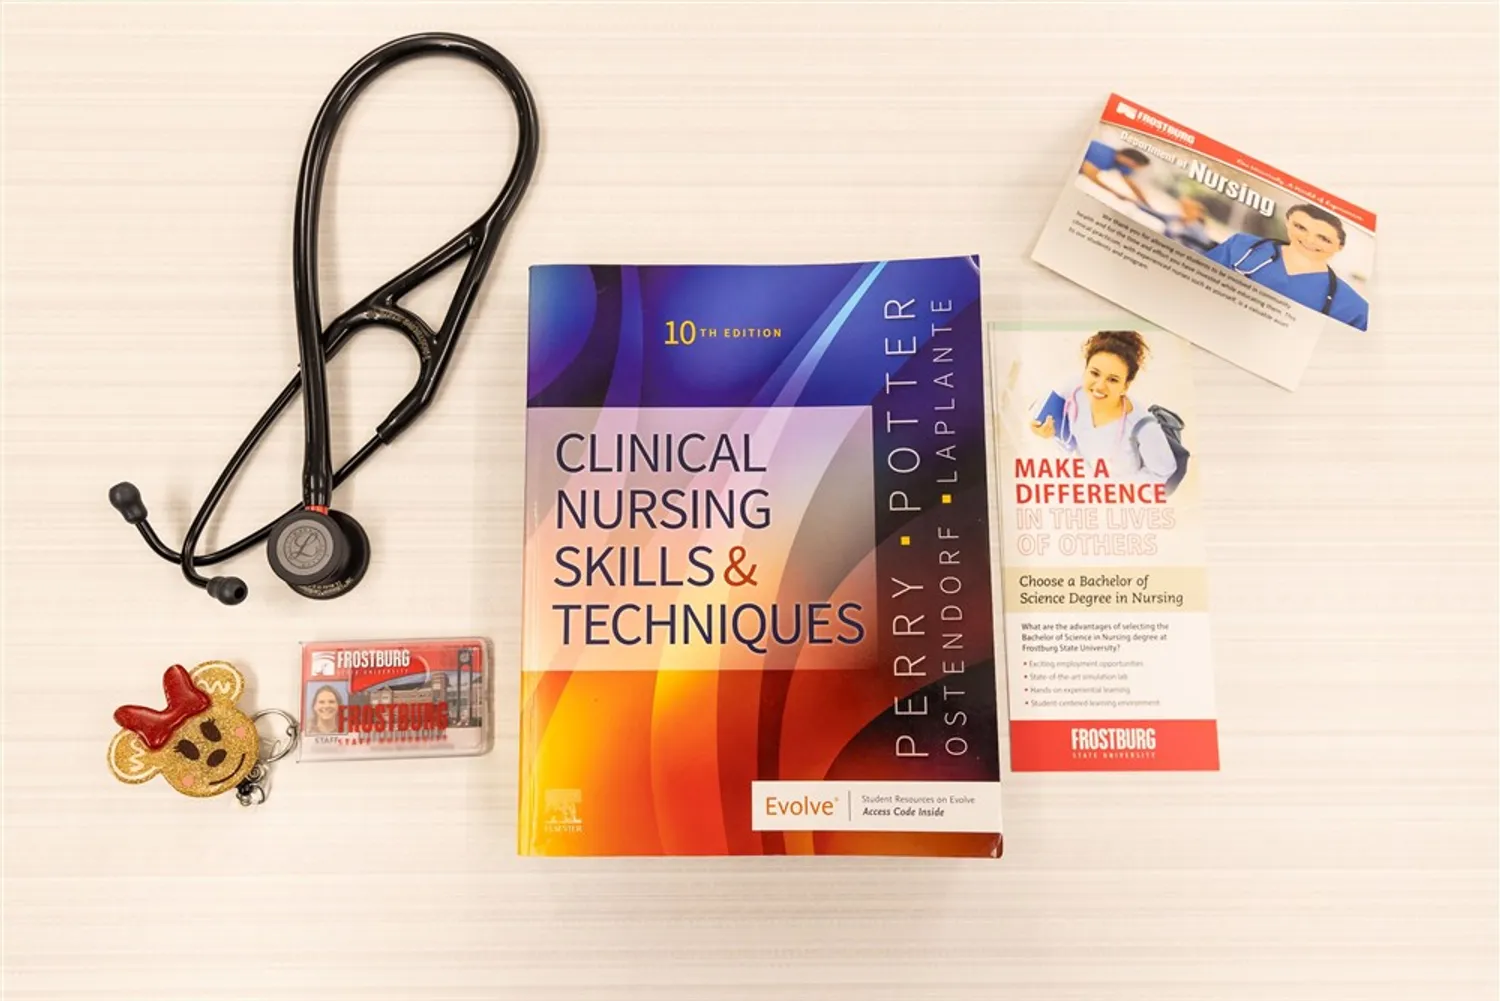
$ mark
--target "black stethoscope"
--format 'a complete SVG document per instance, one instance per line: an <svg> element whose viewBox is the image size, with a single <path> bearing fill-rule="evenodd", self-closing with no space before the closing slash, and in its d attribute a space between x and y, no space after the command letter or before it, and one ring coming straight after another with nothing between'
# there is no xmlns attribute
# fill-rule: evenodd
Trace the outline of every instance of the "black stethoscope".
<svg viewBox="0 0 1500 1001"><path fill-rule="evenodd" d="M109 492L110 501L160 558L179 564L186 579L226 605L240 604L249 590L237 577L203 578L194 567L221 563L266 540L271 568L299 594L316 600L342 596L360 582L369 564L369 540L359 523L346 513L330 509L331 493L383 445L388 445L430 405L451 360L461 331L504 232L530 181L538 153L538 117L532 97L518 70L496 50L474 39L446 33L425 33L397 39L371 52L346 72L326 99L314 123L302 161L295 207L293 269L295 307L301 369L257 422L228 463L192 521L178 553L165 545L150 526L139 491L131 482L116 484ZM519 129L516 157L500 195L481 217L429 256L380 287L323 328L316 279L318 212L323 178L337 127L358 94L383 72L416 56L447 53L477 62L501 80L516 107ZM404 333L420 359L416 384L377 428L374 436L335 472L331 457L325 364L359 329L384 325ZM194 551L210 517L232 479L299 390L303 390L305 431L302 503L254 533L215 552L197 556ZM465 256L469 258L439 331L433 331L421 318L399 304L399 299Z"/></svg>

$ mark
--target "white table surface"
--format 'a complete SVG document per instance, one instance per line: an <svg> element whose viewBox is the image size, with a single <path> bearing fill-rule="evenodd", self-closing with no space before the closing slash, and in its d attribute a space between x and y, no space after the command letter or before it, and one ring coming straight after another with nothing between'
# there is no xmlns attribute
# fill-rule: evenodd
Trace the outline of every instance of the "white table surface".
<svg viewBox="0 0 1500 1001"><path fill-rule="evenodd" d="M4 13L4 997L8 999L845 999L1482 999L1497 993L1497 17L1493 6L842 7L95 5L8 6ZM1380 213L1372 332L1327 334L1295 395L1196 352L1223 771L1220 775L1005 775L1006 856L997 862L818 859L518 860L514 848L525 273L530 263L816 261L979 252L988 320L1090 324L1118 316L1106 303L1027 262L1031 242L1108 92L1115 89ZM296 599L253 554L232 565L253 589L244 606L219 607L150 555L104 499L116 480L139 483L161 531L175 541L224 460L296 365L289 262L293 187L308 125L331 84L363 52L401 33L438 28L474 33L508 53L534 86L545 130L537 179L499 256L439 405L338 497L373 533L375 564L357 592L329 605ZM114 706L152 697L166 664L225 658L252 675L251 705L291 705L300 639L471 633L493 636L500 662L497 747L484 759L281 768L261 809L117 784L104 765ZM477 68L442 61L385 77L355 110L331 173L322 271L329 313L440 243L490 201L510 160L510 104ZM368 336L332 368L336 453L345 454L406 388L415 367L397 336ZM234 538L296 499L302 426L294 411L236 489L211 537Z"/></svg>

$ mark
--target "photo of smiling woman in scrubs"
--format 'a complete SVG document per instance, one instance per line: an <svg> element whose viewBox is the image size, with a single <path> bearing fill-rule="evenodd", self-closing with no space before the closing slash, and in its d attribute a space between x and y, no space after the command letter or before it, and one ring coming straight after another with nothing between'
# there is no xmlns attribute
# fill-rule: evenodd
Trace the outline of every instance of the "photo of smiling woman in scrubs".
<svg viewBox="0 0 1500 1001"><path fill-rule="evenodd" d="M1177 459L1159 422L1151 417L1148 408L1131 399L1127 392L1145 363L1148 348L1142 336L1136 331L1101 331L1088 338L1083 347L1084 368L1079 382L1051 394L1033 417L1030 430L1040 438L1054 439L1065 451L1082 457L1092 466L1096 460L1104 459L1111 479L1167 483L1177 471Z"/></svg>
<svg viewBox="0 0 1500 1001"><path fill-rule="evenodd" d="M1368 328L1368 302L1348 282L1338 276L1327 262L1345 246L1346 236L1342 221L1336 215L1311 204L1298 204L1286 210L1286 241L1236 233L1205 254L1207 258L1299 303L1363 331Z"/></svg>

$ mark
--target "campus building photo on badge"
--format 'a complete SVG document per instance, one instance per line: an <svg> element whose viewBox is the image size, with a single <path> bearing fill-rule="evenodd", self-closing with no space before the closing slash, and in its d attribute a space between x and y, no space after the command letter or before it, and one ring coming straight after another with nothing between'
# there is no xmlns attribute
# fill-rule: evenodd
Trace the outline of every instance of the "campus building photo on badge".
<svg viewBox="0 0 1500 1001"><path fill-rule="evenodd" d="M1195 155L1101 124L1089 142L1075 182L1078 189L1134 222L1302 306L1364 332L1369 324L1368 286L1373 268L1374 236L1324 206L1220 161Z"/></svg>

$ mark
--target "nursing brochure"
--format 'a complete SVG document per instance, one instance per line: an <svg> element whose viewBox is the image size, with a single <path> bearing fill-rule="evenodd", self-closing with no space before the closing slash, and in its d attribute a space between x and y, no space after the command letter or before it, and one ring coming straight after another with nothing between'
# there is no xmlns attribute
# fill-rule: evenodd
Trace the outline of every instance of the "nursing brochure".
<svg viewBox="0 0 1500 1001"><path fill-rule="evenodd" d="M1374 264L1376 215L1116 94L1110 96L1033 251L1034 260L1137 314L1286 389L1297 389L1320 336L1330 330L1346 336L1367 330L1370 318L1369 289Z"/></svg>
<svg viewBox="0 0 1500 1001"><path fill-rule="evenodd" d="M1195 413L1187 344L1167 332L1126 330L992 331L989 340L998 439L1004 640L1007 665L1013 771L1217 770L1219 759L1209 628L1209 599L1198 484L1202 461L1195 444Z"/></svg>

